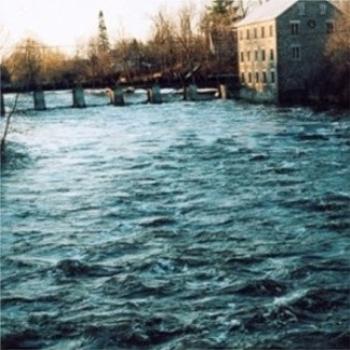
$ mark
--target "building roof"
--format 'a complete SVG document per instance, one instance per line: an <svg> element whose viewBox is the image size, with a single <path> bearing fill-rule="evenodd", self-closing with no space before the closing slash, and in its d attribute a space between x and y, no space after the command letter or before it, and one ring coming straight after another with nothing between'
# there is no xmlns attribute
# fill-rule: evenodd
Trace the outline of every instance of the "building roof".
<svg viewBox="0 0 350 350"><path fill-rule="evenodd" d="M300 0L267 0L267 1L250 12L242 21L238 22L236 26L238 27L254 23L267 21L272 20L278 17L282 14L292 6Z"/></svg>

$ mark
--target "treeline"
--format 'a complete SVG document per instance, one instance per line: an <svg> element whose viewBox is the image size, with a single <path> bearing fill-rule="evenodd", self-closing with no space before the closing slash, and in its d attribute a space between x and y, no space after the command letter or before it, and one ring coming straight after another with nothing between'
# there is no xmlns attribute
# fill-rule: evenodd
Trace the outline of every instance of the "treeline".
<svg viewBox="0 0 350 350"><path fill-rule="evenodd" d="M33 38L26 38L19 42L3 62L2 69L2 82L5 86L10 83L18 87L33 87L42 85L63 86L88 83L93 86L101 86L119 81L128 82L140 77L162 76L163 79L183 79L187 73L200 68L200 74L232 74L234 65L236 60L235 39L232 29L232 23L241 18L246 9L241 0L213 0L212 6L197 9L194 5L188 4L180 8L176 14L170 13L165 10L159 10L152 20L152 35L146 43L133 38L122 37L112 44L109 39L103 13L99 12L99 21L97 35L84 44L77 47L74 55L69 55L59 48L50 47Z"/></svg>
<svg viewBox="0 0 350 350"><path fill-rule="evenodd" d="M48 88L69 87L76 84L98 87L110 86L119 82L131 83L136 80L154 78L169 82L182 81L194 70L197 78L221 75L233 75L237 73L237 40L233 27L235 22L243 18L252 4L259 5L264 0L212 0L212 5L204 8L197 8L190 4L184 5L174 14L161 9L153 16L151 36L147 42L121 36L116 42L110 42L102 11L98 16L98 26L97 35L78 47L73 55L65 52L59 48L50 47L32 38L23 39L5 58L1 67L1 82L3 87L10 85L16 88L30 89L38 88L42 85ZM347 105L350 100L350 47L349 43L350 23L350 1L333 0L343 11L343 15L335 25L336 31L329 37L323 57L318 57L323 70L309 82L311 87L310 93L319 100L324 99Z"/></svg>

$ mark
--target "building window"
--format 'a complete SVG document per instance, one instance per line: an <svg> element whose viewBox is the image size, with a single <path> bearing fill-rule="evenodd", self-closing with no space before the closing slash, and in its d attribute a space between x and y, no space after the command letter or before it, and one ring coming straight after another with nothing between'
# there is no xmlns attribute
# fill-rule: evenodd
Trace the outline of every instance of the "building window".
<svg viewBox="0 0 350 350"><path fill-rule="evenodd" d="M250 31L251 30L247 29L246 34L246 38L249 39L250 39Z"/></svg>
<svg viewBox="0 0 350 350"><path fill-rule="evenodd" d="M248 73L248 82L251 83L252 83L252 73Z"/></svg>
<svg viewBox="0 0 350 350"><path fill-rule="evenodd" d="M261 27L261 38L264 38L265 36L265 27Z"/></svg>
<svg viewBox="0 0 350 350"><path fill-rule="evenodd" d="M254 39L257 39L258 35L257 32L257 28L254 28Z"/></svg>
<svg viewBox="0 0 350 350"><path fill-rule="evenodd" d="M262 74L263 79L263 83L265 83L266 85L267 81L267 73L264 71Z"/></svg>
<svg viewBox="0 0 350 350"><path fill-rule="evenodd" d="M262 61L265 61L266 59L266 55L265 50L263 50L261 51Z"/></svg>
<svg viewBox="0 0 350 350"><path fill-rule="evenodd" d="M299 34L300 22L298 21L291 21L290 24L291 34L293 35L297 35Z"/></svg>
<svg viewBox="0 0 350 350"><path fill-rule="evenodd" d="M241 29L240 34L240 40L243 40L243 32Z"/></svg>
<svg viewBox="0 0 350 350"><path fill-rule="evenodd" d="M273 27L274 26L270 25L269 30L270 37L273 37Z"/></svg>
<svg viewBox="0 0 350 350"><path fill-rule="evenodd" d="M276 81L275 76L275 72L273 71L271 71L271 83L275 83L275 79Z"/></svg>
<svg viewBox="0 0 350 350"><path fill-rule="evenodd" d="M327 4L325 3L321 3L320 6L320 14L322 15L326 15L327 11Z"/></svg>
<svg viewBox="0 0 350 350"><path fill-rule="evenodd" d="M241 62L244 62L244 52L241 52Z"/></svg>
<svg viewBox="0 0 350 350"><path fill-rule="evenodd" d="M247 61L250 61L251 57L251 54L249 50L247 53Z"/></svg>
<svg viewBox="0 0 350 350"><path fill-rule="evenodd" d="M259 80L260 77L258 72L255 73L256 83L259 83L260 79Z"/></svg>
<svg viewBox="0 0 350 350"><path fill-rule="evenodd" d="M300 60L301 58L301 50L300 46L292 46L292 56L293 60Z"/></svg>
<svg viewBox="0 0 350 350"><path fill-rule="evenodd" d="M316 25L317 25L315 20L311 19L307 22L309 28L314 29L315 29Z"/></svg>
<svg viewBox="0 0 350 350"><path fill-rule="evenodd" d="M335 30L335 26L333 21L327 21L326 24L326 30L327 34L330 34L334 32Z"/></svg>
<svg viewBox="0 0 350 350"><path fill-rule="evenodd" d="M241 83L244 84L245 82L245 75L243 72L241 75Z"/></svg>
<svg viewBox="0 0 350 350"><path fill-rule="evenodd" d="M259 57L258 59L258 50L255 50L255 61L258 61Z"/></svg>
<svg viewBox="0 0 350 350"><path fill-rule="evenodd" d="M298 12L300 16L305 16L306 12L306 9L305 2L299 2L298 5Z"/></svg>
<svg viewBox="0 0 350 350"><path fill-rule="evenodd" d="M274 59L274 51L272 48L270 51L270 60L273 61Z"/></svg>

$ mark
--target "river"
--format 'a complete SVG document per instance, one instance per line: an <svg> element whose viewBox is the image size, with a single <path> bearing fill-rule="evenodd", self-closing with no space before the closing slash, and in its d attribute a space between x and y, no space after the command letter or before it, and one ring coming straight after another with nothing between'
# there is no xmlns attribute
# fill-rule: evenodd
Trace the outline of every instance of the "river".
<svg viewBox="0 0 350 350"><path fill-rule="evenodd" d="M104 349L255 349L349 349L350 297L350 113L333 111L315 112L307 108L282 108L235 101L173 102L160 105L141 104L144 95L138 93L128 101L137 102L125 107L101 106L84 109L54 109L42 112L26 111L15 114L1 171L1 326L3 349L91 350ZM48 102L59 105L72 102L69 93L49 93ZM104 97L90 95L92 103L105 103ZM21 97L19 106L28 107L28 97Z"/></svg>

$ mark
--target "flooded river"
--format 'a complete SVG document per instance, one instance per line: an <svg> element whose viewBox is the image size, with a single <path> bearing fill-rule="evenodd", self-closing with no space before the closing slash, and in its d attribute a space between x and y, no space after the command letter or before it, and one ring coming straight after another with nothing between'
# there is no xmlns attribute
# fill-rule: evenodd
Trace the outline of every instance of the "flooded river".
<svg viewBox="0 0 350 350"><path fill-rule="evenodd" d="M350 313L350 117L344 113L327 112L317 113L305 108L282 108L218 100L196 103L177 101L160 105L132 104L126 107L101 106L81 110L55 109L43 112L27 111L14 116L5 159L1 171L1 301L2 349L88 350L107 349L251 349L348 349ZM59 105L72 103L70 95L62 92L49 94L48 101ZM104 103L104 97L90 96L92 103ZM129 100L142 101L143 95L136 95ZM30 102L22 99L19 106L25 107Z"/></svg>

